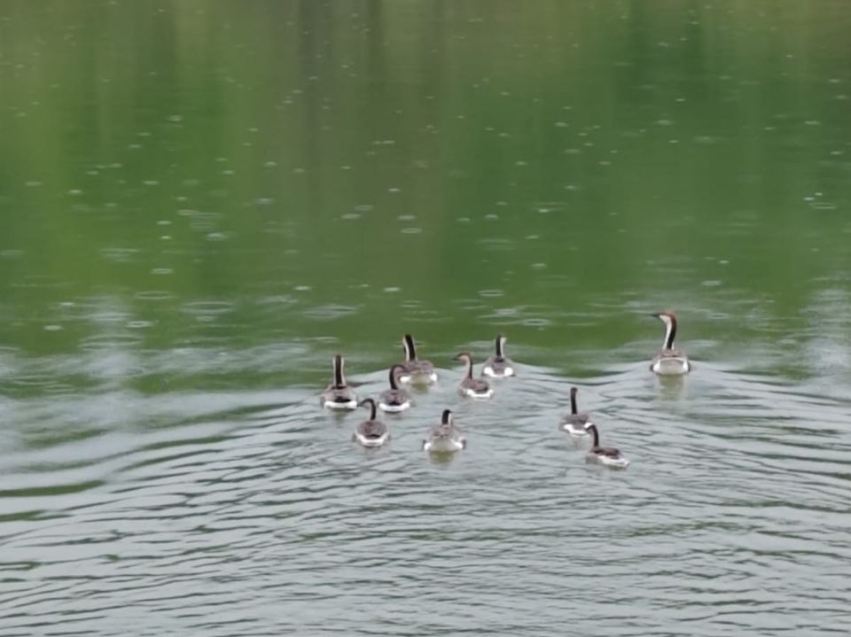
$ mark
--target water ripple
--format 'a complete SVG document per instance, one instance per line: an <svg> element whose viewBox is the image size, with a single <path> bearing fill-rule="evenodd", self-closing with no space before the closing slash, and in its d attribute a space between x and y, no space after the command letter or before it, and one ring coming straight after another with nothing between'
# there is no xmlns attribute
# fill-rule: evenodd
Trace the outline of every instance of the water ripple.
<svg viewBox="0 0 851 637"><path fill-rule="evenodd" d="M604 368L579 382L581 406L599 423L606 443L619 446L634 462L626 472L601 471L582 462L583 445L572 445L556 426L566 410L569 381L549 370L521 364L518 378L499 383L493 401L463 401L454 392L461 370L443 370L439 385L416 396L416 408L397 417L385 416L393 436L387 448L365 452L350 441L352 429L365 413L338 416L319 410L315 389L221 394L107 394L87 405L66 395L38 419L55 422L59 413L79 413L79 437L23 441L16 463L6 463L0 493L0 533L7 584L0 596L5 631L28 635L53 618L74 631L107 635L107 618L134 618L151 634L170 625L217 634L257 635L272 627L300 634L329 634L371 617L371 634L432 634L469 623L498 634L555 634L568 612L582 623L593 622L600 634L649 634L661 621L687 622L692 635L733 634L759 617L761 630L823 628L827 617L841 618L846 602L843 567L851 556L848 540L848 402L780 382L703 365L700 374L669 384L651 376L643 362ZM450 463L432 463L419 448L424 434L445 406L451 406L470 446ZM375 395L387 384L384 371L352 377L361 395ZM405 611L412 596L432 610L427 621ZM38 413L22 399L13 403L14 413ZM109 416L120 406L124 432ZM387 615L375 620L376 598Z"/></svg>

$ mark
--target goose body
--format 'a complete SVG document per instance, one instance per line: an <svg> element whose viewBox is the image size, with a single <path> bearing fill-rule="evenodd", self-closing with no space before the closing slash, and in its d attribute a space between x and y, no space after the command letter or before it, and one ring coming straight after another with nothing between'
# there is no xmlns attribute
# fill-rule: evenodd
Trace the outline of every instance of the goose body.
<svg viewBox="0 0 851 637"><path fill-rule="evenodd" d="M674 348L674 340L677 330L677 319L673 311L664 311L654 315L666 325L666 331L662 347L655 355L650 364L650 370L659 375L683 375L688 373L692 366L684 351Z"/></svg>
<svg viewBox="0 0 851 637"><path fill-rule="evenodd" d="M426 439L423 443L423 449L433 453L449 453L458 451L466 447L466 439L454 425L451 411L447 409L442 412L441 423L430 430Z"/></svg>
<svg viewBox="0 0 851 637"><path fill-rule="evenodd" d="M398 377L400 382L404 382L414 384L431 384L437 381L437 374L433 365L430 361L418 359L415 344L413 338L410 334L405 334L402 340L403 346L405 353L405 361L403 364L404 372Z"/></svg>
<svg viewBox="0 0 851 637"><path fill-rule="evenodd" d="M404 389L398 387L398 378L405 370L404 365L396 364L390 368L389 377L390 389L386 390L380 394L379 398L378 407L386 412L395 413L403 411L411 407L412 403L410 394Z"/></svg>
<svg viewBox="0 0 851 637"><path fill-rule="evenodd" d="M473 378L473 363L471 355L466 352L462 352L455 357L456 360L460 360L465 362L466 366L465 376L459 385L458 390L460 394L466 396L478 399L487 399L493 397L493 390L486 380Z"/></svg>
<svg viewBox="0 0 851 637"><path fill-rule="evenodd" d="M576 396L578 391L577 387L571 387L570 396L571 413L564 416L561 421L560 429L572 436L585 438L588 434L587 425L591 424L589 416L584 413L578 413Z"/></svg>
<svg viewBox="0 0 851 637"><path fill-rule="evenodd" d="M495 354L489 357L485 362L483 369L483 375L496 378L504 378L516 375L513 362L505 356L504 347L507 339L504 335L500 334L496 337L495 346Z"/></svg>
<svg viewBox="0 0 851 637"><path fill-rule="evenodd" d="M370 409L370 418L358 424L352 438L365 447L372 448L381 446L389 440L390 436L389 430L386 424L376 419L376 405L373 399L367 398L360 403L360 406L368 406Z"/></svg>
<svg viewBox="0 0 851 637"><path fill-rule="evenodd" d="M344 358L338 354L333 359L333 381L320 396L320 402L323 407L334 410L353 410L357 408L358 404L358 399L357 395L352 388L347 385L344 374Z"/></svg>
<svg viewBox="0 0 851 637"><path fill-rule="evenodd" d="M590 423L585 426L593 435L593 443L591 448L586 455L586 462L590 463L603 465L608 467L621 469L625 468L629 465L629 461L618 449L609 447L601 447L599 444L599 432L595 424Z"/></svg>

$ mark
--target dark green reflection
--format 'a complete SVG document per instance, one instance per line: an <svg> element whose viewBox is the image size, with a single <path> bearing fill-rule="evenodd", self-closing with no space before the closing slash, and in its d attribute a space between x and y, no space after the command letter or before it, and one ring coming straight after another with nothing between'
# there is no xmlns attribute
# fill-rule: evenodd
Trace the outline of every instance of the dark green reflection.
<svg viewBox="0 0 851 637"><path fill-rule="evenodd" d="M0 341L28 355L75 353L91 337L134 335L133 349L160 351L189 346L236 350L295 341L308 343L281 366L308 359L317 376L328 352L339 346L377 365L398 356L398 338L406 329L422 336L435 358L505 329L535 362L561 364L570 348L602 351L657 338L658 326L637 317L643 310L675 305L685 316L683 338L735 344L764 338L776 343L812 324L806 308L847 294L850 127L847 28L850 13L843 2L612 2L315 2L34 2L19 0L0 5L0 310Z"/></svg>

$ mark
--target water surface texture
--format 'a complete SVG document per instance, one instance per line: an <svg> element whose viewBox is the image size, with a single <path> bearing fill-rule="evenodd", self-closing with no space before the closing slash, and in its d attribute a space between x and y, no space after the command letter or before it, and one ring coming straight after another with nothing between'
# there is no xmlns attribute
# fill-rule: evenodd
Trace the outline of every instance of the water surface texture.
<svg viewBox="0 0 851 637"><path fill-rule="evenodd" d="M851 4L843 0L612 1L402 0L388 1L6 0L0 11L0 636L455 636L846 635L851 605L851 44ZM350 442L364 411L337 417L318 408L334 352L345 353L350 377L362 397L384 390L404 332L412 332L442 377L406 414L386 418L394 436L386 448L367 453ZM599 471L556 428L573 384L604 435L633 461L624 472ZM520 371L487 402L464 401L455 392L462 370L451 357L465 349L482 361L502 331ZM663 328L649 313L671 307L680 315L679 343L696 362L689 378L662 382L647 370ZM433 461L420 448L424 434L448 406L469 440L468 448L449 462Z"/></svg>

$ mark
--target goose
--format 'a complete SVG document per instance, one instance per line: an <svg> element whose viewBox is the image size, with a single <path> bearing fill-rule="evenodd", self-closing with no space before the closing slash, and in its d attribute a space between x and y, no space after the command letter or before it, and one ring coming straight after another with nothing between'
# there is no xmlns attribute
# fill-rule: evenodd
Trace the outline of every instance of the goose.
<svg viewBox="0 0 851 637"><path fill-rule="evenodd" d="M593 435L593 443L591 448L586 455L586 462L604 465L613 468L626 468L629 464L629 460L616 448L599 447L599 432L597 427L594 423L589 423L585 426Z"/></svg>
<svg viewBox="0 0 851 637"><path fill-rule="evenodd" d="M496 337L495 344L496 353L486 360L483 369L483 374L490 377L499 378L511 377L515 375L514 363L504 355L504 349L507 339L504 335L500 334Z"/></svg>
<svg viewBox="0 0 851 637"><path fill-rule="evenodd" d="M423 441L423 449L430 452L439 453L449 453L458 451L466 447L466 439L454 425L451 410L445 409L442 414L441 423L430 430L428 434L427 439Z"/></svg>
<svg viewBox="0 0 851 637"><path fill-rule="evenodd" d="M562 417L560 428L571 436L584 437L588 435L586 427L591 422L589 416L584 413L578 413L576 396L579 390L575 387L570 387L570 405L571 413Z"/></svg>
<svg viewBox="0 0 851 637"><path fill-rule="evenodd" d="M403 411L411 407L412 403L410 394L404 389L399 389L397 381L399 375L405 371L404 365L396 364L391 367L389 374L389 379L390 389L386 390L380 394L379 398L378 407L386 412L394 413Z"/></svg>
<svg viewBox="0 0 851 637"><path fill-rule="evenodd" d="M487 399L493 397L493 390L485 380L473 378L473 361L471 355L465 351L455 356L455 360L460 360L465 362L466 366L465 376L459 385L458 390L461 395L479 399Z"/></svg>
<svg viewBox="0 0 851 637"><path fill-rule="evenodd" d="M674 349L674 341L677 330L677 318L673 311L668 310L653 315L664 323L666 327L665 335L661 349L655 355L650 364L650 370L659 375L683 375L688 373L692 366L686 355L682 350Z"/></svg>
<svg viewBox="0 0 851 637"><path fill-rule="evenodd" d="M376 419L376 406L375 401L371 398L367 398L359 403L359 406L366 406L370 408L370 418L358 424L353 435L353 440L355 440L365 447L370 448L378 447L384 444L390 437L390 433L386 424Z"/></svg>
<svg viewBox="0 0 851 637"><path fill-rule="evenodd" d="M356 393L347 385L344 374L344 359L339 353L333 357L333 381L322 394L320 398L321 404L328 409L339 410L353 410L357 408L358 404L358 398Z"/></svg>
<svg viewBox="0 0 851 637"><path fill-rule="evenodd" d="M431 384L437 381L437 374L432 363L426 360L418 360L415 345L413 338L410 334L405 334L402 341L406 359L404 363L404 367L405 373L399 377L399 381L415 384Z"/></svg>

